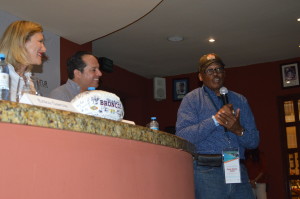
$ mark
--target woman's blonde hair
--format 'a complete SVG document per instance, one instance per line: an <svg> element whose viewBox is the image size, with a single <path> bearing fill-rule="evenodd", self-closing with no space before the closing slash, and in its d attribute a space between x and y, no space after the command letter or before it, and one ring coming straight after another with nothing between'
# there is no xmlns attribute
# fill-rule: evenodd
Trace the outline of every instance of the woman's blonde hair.
<svg viewBox="0 0 300 199"><path fill-rule="evenodd" d="M30 40L31 36L39 32L43 32L43 29L41 25L37 23L29 21L16 21L11 24L8 27L4 33L0 41L0 52L6 55L6 61L12 65L13 65L16 71L20 68L21 64L22 65L28 66L27 71L32 69L32 67L29 62L28 58L28 54L25 47L25 43L29 40Z"/></svg>

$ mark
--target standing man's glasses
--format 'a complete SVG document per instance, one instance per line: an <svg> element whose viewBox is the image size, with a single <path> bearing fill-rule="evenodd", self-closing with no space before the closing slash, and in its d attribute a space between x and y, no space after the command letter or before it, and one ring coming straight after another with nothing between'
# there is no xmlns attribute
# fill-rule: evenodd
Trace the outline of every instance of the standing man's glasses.
<svg viewBox="0 0 300 199"><path fill-rule="evenodd" d="M224 67L218 67L220 68L209 69L205 70L205 72L204 73L208 75L213 75L216 71L217 74L224 73Z"/></svg>

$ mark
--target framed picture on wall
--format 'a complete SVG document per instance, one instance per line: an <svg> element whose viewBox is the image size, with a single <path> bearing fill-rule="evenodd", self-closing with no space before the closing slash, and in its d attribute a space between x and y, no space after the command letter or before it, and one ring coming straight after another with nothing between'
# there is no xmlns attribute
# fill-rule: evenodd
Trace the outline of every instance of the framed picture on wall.
<svg viewBox="0 0 300 199"><path fill-rule="evenodd" d="M294 63L286 64L282 64L281 67L282 87L285 88L295 87L299 86L299 72L298 63L296 62Z"/></svg>
<svg viewBox="0 0 300 199"><path fill-rule="evenodd" d="M180 79L173 79L172 85L173 89L172 87L173 95L173 100L175 101L182 100L185 95L189 92L189 79L187 78L182 78Z"/></svg>

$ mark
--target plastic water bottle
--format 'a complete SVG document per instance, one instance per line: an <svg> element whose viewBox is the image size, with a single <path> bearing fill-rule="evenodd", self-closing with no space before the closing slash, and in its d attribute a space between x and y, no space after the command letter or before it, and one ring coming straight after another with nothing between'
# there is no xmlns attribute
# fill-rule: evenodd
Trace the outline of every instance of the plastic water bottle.
<svg viewBox="0 0 300 199"><path fill-rule="evenodd" d="M156 117L151 117L151 122L149 124L150 129L157 130L159 130L159 123L157 121Z"/></svg>
<svg viewBox="0 0 300 199"><path fill-rule="evenodd" d="M4 54L0 54L0 100L10 100L9 83L9 69L6 62L5 58L6 58Z"/></svg>

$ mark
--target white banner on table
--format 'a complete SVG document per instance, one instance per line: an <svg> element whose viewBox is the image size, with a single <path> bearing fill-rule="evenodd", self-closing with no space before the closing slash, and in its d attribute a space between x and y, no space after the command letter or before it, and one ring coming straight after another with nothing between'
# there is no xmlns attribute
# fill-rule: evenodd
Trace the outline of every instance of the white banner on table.
<svg viewBox="0 0 300 199"><path fill-rule="evenodd" d="M75 108L74 108L70 102L67 102L50 98L34 95L26 93L24 93L21 98L20 101L20 103L28 104L33 105L40 106L44 107L57 109L62 110L79 113L78 112Z"/></svg>

